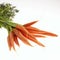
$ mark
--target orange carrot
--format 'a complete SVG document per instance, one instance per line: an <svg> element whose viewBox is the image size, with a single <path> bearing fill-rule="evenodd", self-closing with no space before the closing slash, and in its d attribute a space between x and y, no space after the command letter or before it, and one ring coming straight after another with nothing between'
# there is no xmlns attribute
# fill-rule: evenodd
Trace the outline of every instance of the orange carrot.
<svg viewBox="0 0 60 60"><path fill-rule="evenodd" d="M20 25L15 26L17 27L17 30L18 28L21 32L22 31L23 31L24 34L30 37L31 41L33 39L34 42L39 44L40 45L44 46L44 45L36 41L38 40L34 39L36 38L34 37L30 34L26 28L25 29L22 25L21 27L19 26ZM22 30L20 28L23 27L22 29Z"/></svg>
<svg viewBox="0 0 60 60"><path fill-rule="evenodd" d="M29 26L31 27L24 27L28 30L40 32L46 32L37 28L33 27Z"/></svg>
<svg viewBox="0 0 60 60"><path fill-rule="evenodd" d="M18 41L17 37L13 32L14 39L14 43L15 41L16 45L20 46L20 45Z"/></svg>
<svg viewBox="0 0 60 60"><path fill-rule="evenodd" d="M17 29L26 33L27 35L28 33L28 32L24 26L22 25L18 25L17 23L16 28Z"/></svg>
<svg viewBox="0 0 60 60"><path fill-rule="evenodd" d="M30 33L37 34L41 34L51 36L55 36L56 38L57 35L53 33L48 32L46 31L40 30L34 27L26 27L26 28Z"/></svg>
<svg viewBox="0 0 60 60"><path fill-rule="evenodd" d="M38 44L39 45L44 47L44 45L38 41L37 40L33 35L29 33L31 35L28 35L23 32L22 33L25 37L31 41L32 41Z"/></svg>
<svg viewBox="0 0 60 60"><path fill-rule="evenodd" d="M14 43L14 39L13 34L14 33L10 32L10 37L9 37L11 41L11 44L14 50L15 50Z"/></svg>
<svg viewBox="0 0 60 60"><path fill-rule="evenodd" d="M17 25L16 28L21 31L25 33L27 35L31 36L32 38L32 36L28 30L28 29L23 26Z"/></svg>
<svg viewBox="0 0 60 60"><path fill-rule="evenodd" d="M38 34L47 35L48 36L57 37L57 35L53 33L47 32L40 32L32 31L28 31L33 34Z"/></svg>
<svg viewBox="0 0 60 60"><path fill-rule="evenodd" d="M47 32L42 32L41 34L54 37L57 37L57 35L53 33Z"/></svg>
<svg viewBox="0 0 60 60"><path fill-rule="evenodd" d="M13 31L18 38L26 44L30 46L33 46L28 42L27 38L25 38L19 30L15 29Z"/></svg>
<svg viewBox="0 0 60 60"><path fill-rule="evenodd" d="M25 27L27 30L33 32L31 31L38 32L46 32L37 28L33 27L29 26L31 27Z"/></svg>
<svg viewBox="0 0 60 60"><path fill-rule="evenodd" d="M10 51L12 46L11 43L11 39L10 41L9 37L8 35L7 40L9 49Z"/></svg>
<svg viewBox="0 0 60 60"><path fill-rule="evenodd" d="M37 35L33 34L33 36L43 38L45 38L45 36L41 35Z"/></svg>
<svg viewBox="0 0 60 60"><path fill-rule="evenodd" d="M23 25L23 26L28 27L36 23L37 22L39 21L34 21L29 23Z"/></svg>
<svg viewBox="0 0 60 60"><path fill-rule="evenodd" d="M38 41L37 40L36 38L32 38L31 36L25 35L25 37L29 39L29 40L34 42L39 45L44 47L44 45Z"/></svg>

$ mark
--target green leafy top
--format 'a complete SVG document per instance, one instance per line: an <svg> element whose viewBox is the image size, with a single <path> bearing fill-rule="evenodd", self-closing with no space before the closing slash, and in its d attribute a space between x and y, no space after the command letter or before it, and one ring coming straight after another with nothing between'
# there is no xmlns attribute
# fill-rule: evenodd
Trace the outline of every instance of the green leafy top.
<svg viewBox="0 0 60 60"><path fill-rule="evenodd" d="M16 26L14 25L16 24L12 23L12 18L16 15L14 14L18 12L18 10L14 8L16 7L11 5L12 4L6 3L7 4L3 3L1 4L0 5L0 29L1 27L5 27L5 28L9 27L10 25L14 26L12 25ZM6 26L7 26L7 27L6 27Z"/></svg>
<svg viewBox="0 0 60 60"><path fill-rule="evenodd" d="M1 5L0 3L0 20L9 21L13 20L11 19L16 15L14 14L18 12L17 8L16 10L14 5L13 7L12 5L8 3L6 4L2 3Z"/></svg>
<svg viewBox="0 0 60 60"><path fill-rule="evenodd" d="M12 29L12 28L16 26L16 24L12 22L12 19L15 15L16 12L17 14L18 10L14 8L16 7L11 5L12 4L6 3L7 4L3 3L1 4L0 5L0 28L3 27L7 29L9 33Z"/></svg>

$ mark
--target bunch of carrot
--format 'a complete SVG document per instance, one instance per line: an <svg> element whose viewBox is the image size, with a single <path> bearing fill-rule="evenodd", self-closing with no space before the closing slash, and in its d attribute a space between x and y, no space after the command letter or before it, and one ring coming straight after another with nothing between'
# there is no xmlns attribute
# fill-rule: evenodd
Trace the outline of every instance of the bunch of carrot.
<svg viewBox="0 0 60 60"><path fill-rule="evenodd" d="M34 21L23 25L17 24L16 25L10 33L9 32L8 39L8 45L10 50L11 50L12 46L15 51L14 42L19 46L20 46L19 41L18 43L18 38L24 43L30 46L32 46L29 42L28 40L32 41L36 43L41 46L45 47L41 42L37 41L36 37L45 38L47 36L57 37L57 35L56 34L45 31L38 29L34 27L32 27L33 24L37 22L38 21Z"/></svg>
<svg viewBox="0 0 60 60"><path fill-rule="evenodd" d="M51 36L56 37L57 35L56 34L45 31L39 29L31 26L37 22L38 21L35 21L22 25L15 23L14 23L11 21L13 16L16 14L14 13L19 11L16 9L14 8L16 7L12 7L11 4L0 4L0 17L1 15L0 20L0 27L3 27L7 29L8 33L7 41L8 43L9 49L10 51L12 47L15 51L15 44L19 46L20 46L19 41L18 43L18 38L25 44L30 45L28 46L32 46L30 42L27 40L29 40L36 43L37 44L41 46L45 47L41 42L37 41L36 37L45 38L47 36Z"/></svg>

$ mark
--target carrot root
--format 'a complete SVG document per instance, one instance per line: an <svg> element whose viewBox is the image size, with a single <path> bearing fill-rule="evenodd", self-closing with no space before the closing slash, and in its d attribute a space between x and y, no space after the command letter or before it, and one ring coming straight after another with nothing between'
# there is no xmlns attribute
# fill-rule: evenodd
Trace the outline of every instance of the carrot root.
<svg viewBox="0 0 60 60"><path fill-rule="evenodd" d="M19 30L15 29L13 31L20 40L26 44L30 46L33 46L28 42L27 38L25 38Z"/></svg>
<svg viewBox="0 0 60 60"><path fill-rule="evenodd" d="M14 43L14 39L13 34L11 31L8 37L8 42L9 50L11 50L12 46L15 51Z"/></svg>
<svg viewBox="0 0 60 60"><path fill-rule="evenodd" d="M31 33L36 34L40 34L44 35L57 37L57 35L53 33L48 32L46 31L40 30L34 27L26 27L27 30Z"/></svg>
<svg viewBox="0 0 60 60"><path fill-rule="evenodd" d="M28 35L23 32L21 33L28 39L33 42L34 42L39 45L44 47L44 45L38 41L37 40L35 37L34 35L33 37L33 35L29 33ZM42 36L41 35L41 37L42 37Z"/></svg>
<svg viewBox="0 0 60 60"><path fill-rule="evenodd" d="M34 35L33 33L33 36L43 38L45 38L45 36L41 35Z"/></svg>
<svg viewBox="0 0 60 60"><path fill-rule="evenodd" d="M13 33L14 38L14 42L15 42L17 46L21 46L20 45L18 41L17 36Z"/></svg>
<svg viewBox="0 0 60 60"><path fill-rule="evenodd" d="M10 41L9 37L8 35L7 40L9 49L10 51L12 46L11 43L11 39Z"/></svg>
<svg viewBox="0 0 60 60"><path fill-rule="evenodd" d="M23 25L23 26L28 27L36 23L37 22L39 21L34 21L29 23Z"/></svg>
<svg viewBox="0 0 60 60"><path fill-rule="evenodd" d="M13 32L10 32L10 36L11 44L14 50L15 50L14 43L14 39Z"/></svg>

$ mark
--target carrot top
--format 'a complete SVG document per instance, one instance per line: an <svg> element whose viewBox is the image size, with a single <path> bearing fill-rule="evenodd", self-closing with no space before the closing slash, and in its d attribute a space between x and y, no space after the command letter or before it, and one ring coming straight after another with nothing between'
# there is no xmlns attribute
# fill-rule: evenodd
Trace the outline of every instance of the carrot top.
<svg viewBox="0 0 60 60"><path fill-rule="evenodd" d="M2 27L6 28L9 32L12 30L12 26L15 26L17 24L13 23L12 24L12 19L15 15L15 12L16 14L19 10L16 9L15 6L10 5L12 4L6 3L7 4L3 3L1 4L0 5L0 29Z"/></svg>

